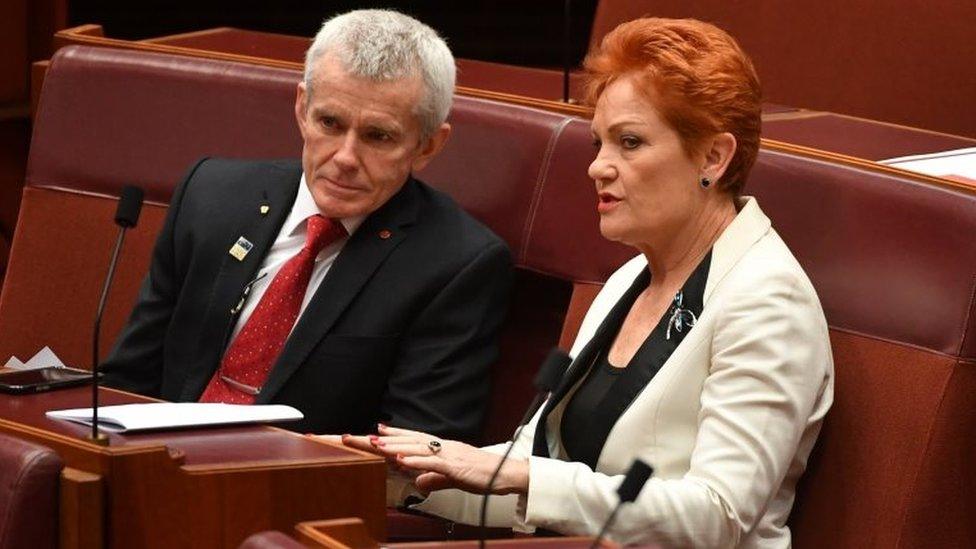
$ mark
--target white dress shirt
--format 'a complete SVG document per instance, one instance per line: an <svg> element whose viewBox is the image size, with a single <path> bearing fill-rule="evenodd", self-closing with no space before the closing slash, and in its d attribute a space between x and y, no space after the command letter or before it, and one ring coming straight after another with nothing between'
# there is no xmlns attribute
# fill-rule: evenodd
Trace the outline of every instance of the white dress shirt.
<svg viewBox="0 0 976 549"><path fill-rule="evenodd" d="M300 252L306 242L307 230L307 218L320 213L302 174L297 195L290 212L264 259L259 269L244 306L237 320L232 336L228 342L228 347L243 328L281 267L294 256ZM299 320L345 243L367 216L358 216L340 220L349 236L341 238L322 249L316 258L308 286L299 311Z"/></svg>

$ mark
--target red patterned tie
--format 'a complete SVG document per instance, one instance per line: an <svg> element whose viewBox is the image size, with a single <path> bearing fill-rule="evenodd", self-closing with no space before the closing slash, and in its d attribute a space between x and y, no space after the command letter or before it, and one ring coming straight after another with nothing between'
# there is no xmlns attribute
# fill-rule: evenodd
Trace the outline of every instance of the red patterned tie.
<svg viewBox="0 0 976 549"><path fill-rule="evenodd" d="M341 223L314 214L307 219L307 237L303 249L282 266L244 326L225 353L220 366L210 381L200 398L200 402L220 402L236 404L253 404L271 369L278 357L298 317L311 275L316 257L324 247L347 234Z"/></svg>

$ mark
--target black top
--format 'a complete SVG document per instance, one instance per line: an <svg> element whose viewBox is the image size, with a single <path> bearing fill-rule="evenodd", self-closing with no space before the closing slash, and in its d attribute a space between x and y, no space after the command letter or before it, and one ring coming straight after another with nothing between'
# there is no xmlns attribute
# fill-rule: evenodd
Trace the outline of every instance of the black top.
<svg viewBox="0 0 976 549"><path fill-rule="evenodd" d="M557 402L563 399L571 388L585 375L585 379L570 399L563 413L560 431L561 440L570 460L584 463L594 469L610 430L626 409L668 359L687 334L703 310L703 298L711 257L711 252L702 260L673 299L672 304L626 366L620 369L610 365L607 357L611 346L623 322L638 296L650 283L650 271L644 270L608 315L592 340L579 355L551 400ZM537 443L535 451L540 449Z"/></svg>
<svg viewBox="0 0 976 549"><path fill-rule="evenodd" d="M565 448L572 461L577 456L585 455L591 451L586 448L586 438L571 435L574 431L581 432L587 424L591 413L606 396L624 369L610 364L607 352L601 352L583 384L571 399L564 412L561 425L561 438Z"/></svg>

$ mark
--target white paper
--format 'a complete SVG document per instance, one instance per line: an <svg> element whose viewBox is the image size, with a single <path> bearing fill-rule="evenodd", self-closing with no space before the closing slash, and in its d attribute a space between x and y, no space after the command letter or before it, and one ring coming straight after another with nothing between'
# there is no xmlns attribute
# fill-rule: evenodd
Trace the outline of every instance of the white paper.
<svg viewBox="0 0 976 549"><path fill-rule="evenodd" d="M25 365L19 358L15 356L11 356L5 364L3 368L7 368L20 370L25 369Z"/></svg>
<svg viewBox="0 0 976 549"><path fill-rule="evenodd" d="M883 164L919 173L940 177L947 177L956 176L976 180L976 148L965 148L934 153L908 156L879 161Z"/></svg>
<svg viewBox="0 0 976 549"><path fill-rule="evenodd" d="M26 363L17 358L16 356L12 356L3 367L22 370L36 369L46 367L64 367L65 365L49 346L45 346L30 359Z"/></svg>
<svg viewBox="0 0 976 549"><path fill-rule="evenodd" d="M293 407L282 405L236 405L217 403L143 403L103 407L99 408L99 429L111 432L126 432L200 426L253 423L298 420L304 417L302 413ZM92 408L78 408L46 412L48 417L70 421L91 426Z"/></svg>
<svg viewBox="0 0 976 549"><path fill-rule="evenodd" d="M54 366L55 367L64 367L65 365L49 346L45 346L29 360L25 363L26 369L31 369Z"/></svg>

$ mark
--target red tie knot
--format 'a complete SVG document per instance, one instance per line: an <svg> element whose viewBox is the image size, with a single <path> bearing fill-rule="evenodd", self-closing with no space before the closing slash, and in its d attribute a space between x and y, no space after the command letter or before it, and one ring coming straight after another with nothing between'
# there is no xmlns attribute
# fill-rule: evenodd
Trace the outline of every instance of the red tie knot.
<svg viewBox="0 0 976 549"><path fill-rule="evenodd" d="M346 235L346 231L341 222L324 217L321 215L312 215L307 220L307 235L304 248L312 252L317 255L322 249L342 237Z"/></svg>

